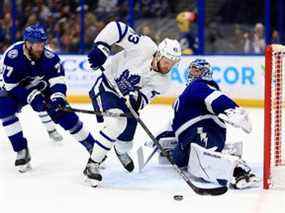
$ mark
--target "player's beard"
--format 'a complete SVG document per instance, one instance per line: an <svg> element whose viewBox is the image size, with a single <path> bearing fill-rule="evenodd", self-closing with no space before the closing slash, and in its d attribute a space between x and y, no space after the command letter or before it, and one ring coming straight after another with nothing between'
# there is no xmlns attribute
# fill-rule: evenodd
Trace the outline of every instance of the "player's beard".
<svg viewBox="0 0 285 213"><path fill-rule="evenodd" d="M36 61L40 59L43 53L43 51L36 53L33 52L32 47L28 48L26 45L26 48L28 52L28 54L30 58L32 61Z"/></svg>
<svg viewBox="0 0 285 213"><path fill-rule="evenodd" d="M42 55L43 51L36 53L33 52L32 49L30 49L28 50L29 54L29 55L33 61L36 61L40 59Z"/></svg>

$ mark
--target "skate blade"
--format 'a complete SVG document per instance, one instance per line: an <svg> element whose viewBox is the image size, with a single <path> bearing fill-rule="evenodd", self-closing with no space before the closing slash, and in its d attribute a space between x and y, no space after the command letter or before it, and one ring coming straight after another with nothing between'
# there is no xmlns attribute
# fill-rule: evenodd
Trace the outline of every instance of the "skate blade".
<svg viewBox="0 0 285 213"><path fill-rule="evenodd" d="M93 179L89 179L91 178L86 177L85 182L87 184L90 186L95 188L98 187L98 186L100 182L100 181Z"/></svg>
<svg viewBox="0 0 285 213"><path fill-rule="evenodd" d="M31 164L30 163L26 163L28 164L16 166L17 170L21 173L24 173L32 169Z"/></svg>
<svg viewBox="0 0 285 213"><path fill-rule="evenodd" d="M256 177L252 177L248 180L250 181L243 180L239 181L236 185L237 188L240 189L256 188L259 187L260 183L260 180Z"/></svg>

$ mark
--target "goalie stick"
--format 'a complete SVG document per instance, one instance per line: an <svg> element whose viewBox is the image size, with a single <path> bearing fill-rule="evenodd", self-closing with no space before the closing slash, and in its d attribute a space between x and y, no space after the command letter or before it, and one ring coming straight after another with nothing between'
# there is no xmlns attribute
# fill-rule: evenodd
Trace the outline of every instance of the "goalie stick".
<svg viewBox="0 0 285 213"><path fill-rule="evenodd" d="M136 111L134 110L128 101L125 102L125 103L133 117L137 121L154 143L158 149L162 152L170 163L171 165L176 171L183 179L193 191L200 195L221 195L227 192L228 188L227 186L222 186L214 188L201 188L194 185L190 179L185 173L182 169L177 166L174 161L169 155L163 148L158 141L145 124L140 118ZM121 98L125 98L124 97L117 88L114 87L106 77L109 83ZM100 69L104 72L104 69L101 65Z"/></svg>
<svg viewBox="0 0 285 213"><path fill-rule="evenodd" d="M146 160L145 162L144 159L144 155L142 146L141 145L137 151L138 162L139 172L142 172L143 169L148 163L152 158L154 155L158 150L158 149L156 146Z"/></svg>

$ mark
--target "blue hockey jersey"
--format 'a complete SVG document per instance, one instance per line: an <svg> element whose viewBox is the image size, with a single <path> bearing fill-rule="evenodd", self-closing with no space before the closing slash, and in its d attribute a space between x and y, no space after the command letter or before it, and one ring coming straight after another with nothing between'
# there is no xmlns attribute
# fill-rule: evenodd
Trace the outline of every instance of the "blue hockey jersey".
<svg viewBox="0 0 285 213"><path fill-rule="evenodd" d="M44 93L48 87L49 96L56 93L60 93L66 96L66 87L64 79L64 70L61 65L60 60L57 54L46 48L45 48L41 58L35 61L31 60L25 53L23 48L24 42L18 42L13 45L9 47L3 56L2 72L3 84L3 88L17 99L23 103L27 103L27 98L31 91L36 89Z"/></svg>
<svg viewBox="0 0 285 213"><path fill-rule="evenodd" d="M226 135L226 130L224 122L217 117L218 113L223 113L227 109L234 108L238 105L232 100L220 91L219 87L216 82L198 79L189 84L186 88L176 101L174 107L174 117L172 123L172 128L175 133L176 137L181 144L188 144L197 141L197 136L200 136L199 141L205 137L207 132L216 133L211 136L211 140L217 140L217 144L214 142L212 146L217 146L218 147L217 151L221 151L223 147ZM207 147L205 148L210 148L211 144L199 144ZM217 145L221 142L221 146Z"/></svg>

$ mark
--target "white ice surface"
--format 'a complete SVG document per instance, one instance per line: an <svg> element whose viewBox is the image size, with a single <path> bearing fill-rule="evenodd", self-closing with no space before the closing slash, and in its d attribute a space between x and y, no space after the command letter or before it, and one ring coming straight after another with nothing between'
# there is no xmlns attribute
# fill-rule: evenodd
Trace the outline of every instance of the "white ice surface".
<svg viewBox="0 0 285 213"><path fill-rule="evenodd" d="M218 197L206 196L200 196L194 193L176 173L172 168L158 165L156 155L141 174L136 171L131 174L125 172L112 151L109 155L106 164L106 169L102 171L103 179L102 185L97 188L92 188L85 184L82 172L88 157L85 151L72 137L60 130L64 135L63 146L54 146L49 140L44 128L41 124L37 115L27 107L20 116L25 135L28 140L32 158L32 170L24 174L19 174L14 167L15 154L3 131L0 126L0 213L15 212L43 213L48 212L74 212L79 213L92 212L96 213L109 212L176 212L189 212L250 213L285 212L285 191L272 190L263 191L261 187L257 189L238 191L231 190L224 195ZM254 128L252 133L248 136L240 130L229 128L228 141L244 141L244 159L249 162L260 178L262 174L263 136L263 109L248 109ZM154 105L146 108L142 114L142 119L154 134L166 123L170 110L170 106L162 106ZM134 151L132 155L136 163L135 149L145 142L148 138L140 127L136 133ZM97 126L95 117L92 115L80 114L80 117L93 133ZM172 198L176 193L184 196L183 201L176 201ZM86 105L73 105L82 108L91 108ZM151 151L146 148L146 152Z"/></svg>

